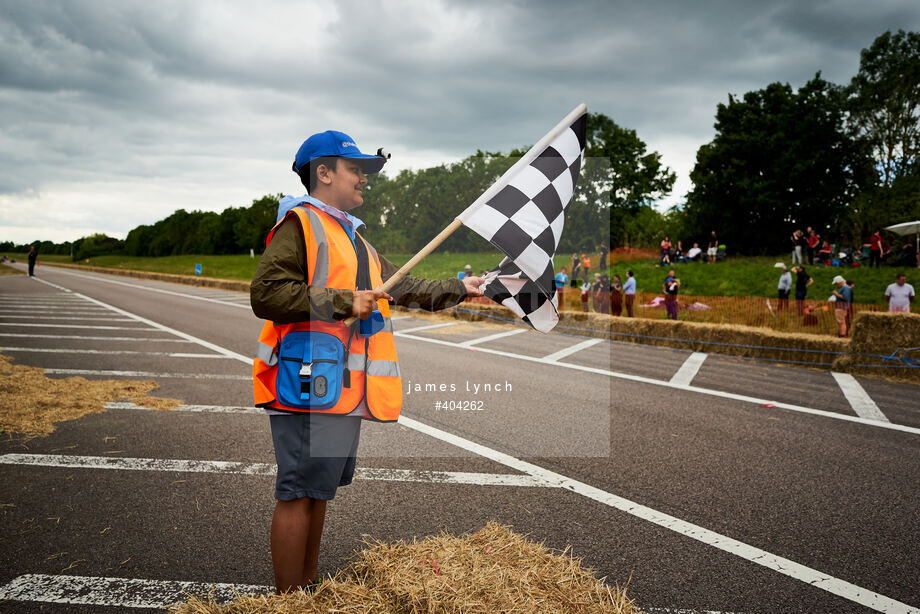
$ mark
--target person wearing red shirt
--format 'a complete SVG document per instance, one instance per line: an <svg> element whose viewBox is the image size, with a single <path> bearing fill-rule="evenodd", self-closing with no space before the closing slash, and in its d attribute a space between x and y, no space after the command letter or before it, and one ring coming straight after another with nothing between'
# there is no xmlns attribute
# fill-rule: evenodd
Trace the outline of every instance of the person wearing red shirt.
<svg viewBox="0 0 920 614"><path fill-rule="evenodd" d="M877 269L881 263L882 243L882 238L879 230L878 230L870 237L870 255L869 266L871 267L874 265Z"/></svg>
<svg viewBox="0 0 920 614"><path fill-rule="evenodd" d="M812 227L807 227L807 253L808 263L813 266L814 260L815 253L820 243L820 236L814 231Z"/></svg>

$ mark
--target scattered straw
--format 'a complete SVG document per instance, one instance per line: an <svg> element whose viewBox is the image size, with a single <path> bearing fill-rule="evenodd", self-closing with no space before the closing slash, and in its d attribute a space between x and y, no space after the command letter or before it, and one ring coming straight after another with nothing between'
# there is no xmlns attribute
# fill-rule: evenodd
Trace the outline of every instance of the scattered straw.
<svg viewBox="0 0 920 614"><path fill-rule="evenodd" d="M149 397L148 393L157 388L157 383L150 381L143 382L124 380L90 380L80 377L57 379L47 378L41 368L12 364L11 358L0 354L0 432L6 431L33 436L45 435L53 432L55 423L76 419L88 414L102 412L106 402L125 399L136 404L156 409L167 410L176 408L182 402L172 399Z"/></svg>
<svg viewBox="0 0 920 614"><path fill-rule="evenodd" d="M567 552L554 553L493 521L472 535L459 537L444 533L420 541L391 543L369 542L345 570L324 581L312 595L301 591L284 595L243 596L228 604L218 604L212 596L202 598L192 597L185 603L172 606L172 614L199 614L342 613L365 614L386 612L404 614L470 613L567 614L629 614L638 613L623 589L608 586Z"/></svg>

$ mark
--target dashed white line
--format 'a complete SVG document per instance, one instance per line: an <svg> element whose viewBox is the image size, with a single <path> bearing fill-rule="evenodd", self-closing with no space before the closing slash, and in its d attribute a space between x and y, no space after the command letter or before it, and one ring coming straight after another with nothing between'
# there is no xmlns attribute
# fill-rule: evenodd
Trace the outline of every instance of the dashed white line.
<svg viewBox="0 0 920 614"><path fill-rule="evenodd" d="M9 315L0 313L0 318L9 319L49 320L74 320L97 321L118 321L122 322L131 321L130 319L126 318L98 317L68 316L67 317L39 315L34 314L30 315Z"/></svg>
<svg viewBox="0 0 920 614"><path fill-rule="evenodd" d="M201 413L219 413L242 414L254 414L265 415L265 409L254 407L205 405L188 404L190 405L181 405L170 411ZM107 409L112 409L117 410L122 409L152 411L160 411L149 407L141 406L128 402L107 402L104 407Z"/></svg>
<svg viewBox="0 0 920 614"><path fill-rule="evenodd" d="M207 358L228 359L229 357L217 354L201 354L169 352L158 352L127 350L105 350L89 349L67 348L48 348L20 347L0 346L0 351L21 352L32 352L66 354L89 354L112 355L131 355L154 356L164 356L176 358Z"/></svg>
<svg viewBox="0 0 920 614"><path fill-rule="evenodd" d="M140 284L129 283L97 276L77 273L63 269L55 269L55 273L61 273L72 276L107 283L131 287L132 288L197 300L205 301L228 306L250 310L251 306L233 302L223 301L199 295L182 293L148 286ZM38 278L35 280L44 281Z"/></svg>
<svg viewBox="0 0 920 614"><path fill-rule="evenodd" d="M4 333L0 332L0 337L6 337L36 339L40 338L51 339L93 340L108 341L156 342L175 343L193 343L184 339L160 338L140 337L120 337L98 336L66 335L53 335L41 334L19 333Z"/></svg>
<svg viewBox="0 0 920 614"><path fill-rule="evenodd" d="M100 301L47 281L36 278L39 281L63 291L69 292L75 295L93 303L142 323L153 328L167 332L179 337L196 343L223 355L234 358L248 364L252 364L252 359L230 350L196 337L150 320Z"/></svg>
<svg viewBox="0 0 920 614"><path fill-rule="evenodd" d="M60 368L44 368L45 374L64 375L68 375L72 376L81 375L87 375L109 377L129 377L207 379L247 381L252 381L252 375L213 374L207 373L175 373L140 371L113 370L70 369Z"/></svg>
<svg viewBox="0 0 920 614"><path fill-rule="evenodd" d="M888 418L883 414L875 402L865 391L856 379L851 375L846 373L832 372L833 376L844 395L856 414L862 418L884 422L889 422Z"/></svg>
<svg viewBox="0 0 920 614"><path fill-rule="evenodd" d="M409 332L415 332L458 325L460 322L448 322L446 323L442 323L420 326L407 329L398 332L408 333Z"/></svg>
<svg viewBox="0 0 920 614"><path fill-rule="evenodd" d="M0 326L14 326L18 328L25 327L57 328L78 329L109 330L128 330L145 331L150 332L149 328L115 326L99 325L87 325L65 324L14 323L6 322L0 322Z"/></svg>
<svg viewBox="0 0 920 614"><path fill-rule="evenodd" d="M176 603L185 603L190 595L201 596L212 594L217 602L231 602L239 595L257 595L273 592L273 587L254 585L157 580L123 578L33 574L28 574L16 578L0 588L0 600L25 601L81 605L92 605L128 608L159 608Z"/></svg>
<svg viewBox="0 0 920 614"><path fill-rule="evenodd" d="M528 329L520 328L514 329L462 342L458 343L459 347L468 347L515 335L527 332Z"/></svg>
<svg viewBox="0 0 920 614"><path fill-rule="evenodd" d="M478 351L495 355L598 374L641 383L670 388L740 401L761 406L783 409L881 428L920 435L920 428L868 419L855 416L816 409L777 401L693 386L674 385L667 381L622 373L575 363L548 361L543 358L521 355L490 348L480 347ZM395 336L429 343L460 348L459 343L441 339L423 337L396 331Z"/></svg>
<svg viewBox="0 0 920 614"><path fill-rule="evenodd" d="M693 352L686 360L670 380L671 384L679 386L690 386L692 382L706 358L708 354L701 352Z"/></svg>
<svg viewBox="0 0 920 614"><path fill-rule="evenodd" d="M543 357L541 360L549 363L553 363L557 362L561 359L587 348L595 345L605 340L596 338L586 340L573 345Z"/></svg>
<svg viewBox="0 0 920 614"><path fill-rule="evenodd" d="M211 473L268 476L276 476L277 466L271 463L201 460L140 458L10 453L0 456L0 464L80 469L194 473ZM552 487L556 485L527 474L497 474L473 472L438 471L362 467L356 470L356 478L377 481L419 482L428 483L489 486Z"/></svg>

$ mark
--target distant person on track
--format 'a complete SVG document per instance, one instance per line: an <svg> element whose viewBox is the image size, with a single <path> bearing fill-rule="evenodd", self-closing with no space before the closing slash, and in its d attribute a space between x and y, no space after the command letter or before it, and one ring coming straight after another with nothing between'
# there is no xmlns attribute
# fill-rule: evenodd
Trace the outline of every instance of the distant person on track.
<svg viewBox="0 0 920 614"><path fill-rule="evenodd" d="M788 301L792 285L792 277L787 267L784 266L778 284L778 310L786 310L788 307Z"/></svg>
<svg viewBox="0 0 920 614"><path fill-rule="evenodd" d="M632 270L628 270L626 274L627 278L623 286L624 302L627 313L627 317L634 317L634 308L636 297L636 280Z"/></svg>
<svg viewBox="0 0 920 614"><path fill-rule="evenodd" d="M33 244L30 246L30 250L28 254L28 273L29 277L34 277L34 271L36 264L38 256L38 251L37 246Z"/></svg>
<svg viewBox="0 0 920 614"><path fill-rule="evenodd" d="M387 158L362 153L348 135L330 131L310 136L297 151L293 167L309 193L301 198L285 197L278 206L289 209L271 232L250 288L252 311L265 320L253 365L255 404L267 409L278 470L270 542L276 589L280 593L315 584L327 501L334 498L338 487L352 483L362 419L395 422L402 406L402 389L387 300L432 311L456 305L467 296L481 296L482 277L465 276L463 280L428 281L407 276L388 293L375 289L398 270L396 266L379 256L358 232L363 223L348 212L362 204L367 175L381 170ZM371 320L348 326L342 320L352 317Z"/></svg>
<svg viewBox="0 0 920 614"><path fill-rule="evenodd" d="M886 289L884 296L889 306L889 312L899 312L910 313L911 305L915 299L915 294L914 289L911 284L906 283L906 275L903 273L898 273L895 283L890 284Z"/></svg>

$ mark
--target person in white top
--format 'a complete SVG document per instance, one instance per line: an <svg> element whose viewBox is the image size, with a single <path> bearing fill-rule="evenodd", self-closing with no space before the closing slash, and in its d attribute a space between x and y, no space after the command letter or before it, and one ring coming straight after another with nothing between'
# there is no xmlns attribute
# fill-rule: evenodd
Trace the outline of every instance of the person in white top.
<svg viewBox="0 0 920 614"><path fill-rule="evenodd" d="M885 297L889 305L889 312L910 312L911 304L915 298L915 294L914 289L911 284L906 284L906 275L901 273L896 277L896 282L891 284L886 288Z"/></svg>

